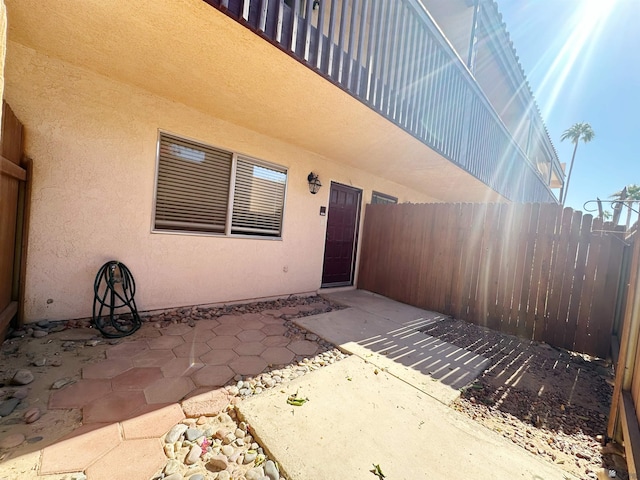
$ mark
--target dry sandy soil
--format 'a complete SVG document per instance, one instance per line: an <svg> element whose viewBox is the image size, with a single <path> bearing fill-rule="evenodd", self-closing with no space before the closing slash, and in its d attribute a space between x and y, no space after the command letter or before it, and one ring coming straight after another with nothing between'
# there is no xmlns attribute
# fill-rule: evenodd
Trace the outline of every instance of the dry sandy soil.
<svg viewBox="0 0 640 480"><path fill-rule="evenodd" d="M491 359L492 364L472 385L465 389L453 407L522 447L582 479L608 478L602 475L612 469L616 469L616 478L628 479L624 460L618 454L602 454L601 440L605 436L613 382L613 368L609 362L554 348L546 344L523 340L459 320L446 319L428 327L424 331L428 334Z"/></svg>

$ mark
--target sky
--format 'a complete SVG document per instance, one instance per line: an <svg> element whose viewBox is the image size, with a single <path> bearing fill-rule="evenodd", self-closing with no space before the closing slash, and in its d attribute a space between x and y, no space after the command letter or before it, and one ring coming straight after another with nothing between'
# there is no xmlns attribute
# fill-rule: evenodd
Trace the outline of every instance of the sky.
<svg viewBox="0 0 640 480"><path fill-rule="evenodd" d="M561 162L570 163L573 147L570 141L560 142L562 132L577 122L589 122L595 133L595 137L589 144L579 143L566 201L566 205L585 212L584 203L597 197L605 199L628 184L640 183L640 0L496 0L551 137Z"/></svg>

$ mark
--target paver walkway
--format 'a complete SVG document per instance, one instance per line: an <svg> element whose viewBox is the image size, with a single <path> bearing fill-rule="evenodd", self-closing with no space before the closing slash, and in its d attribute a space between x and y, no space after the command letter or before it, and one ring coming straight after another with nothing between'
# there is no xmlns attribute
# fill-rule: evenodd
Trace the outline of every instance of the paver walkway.
<svg viewBox="0 0 640 480"><path fill-rule="evenodd" d="M284 335L287 331L282 315L293 315L315 309L314 304L239 315L228 315L196 322L194 327L180 323L157 329L152 323L145 323L138 332L106 350L106 359L84 367L80 381L53 392L49 398L48 409L81 409L83 426L42 450L37 473L41 476L85 471L90 480L125 478L129 480L149 480L166 462L160 439L172 426L184 418L184 410L197 415L197 409L221 409L230 401L222 387L239 375L244 378L259 374L271 366L285 365L316 353L320 347L317 342L300 339L294 340Z"/></svg>

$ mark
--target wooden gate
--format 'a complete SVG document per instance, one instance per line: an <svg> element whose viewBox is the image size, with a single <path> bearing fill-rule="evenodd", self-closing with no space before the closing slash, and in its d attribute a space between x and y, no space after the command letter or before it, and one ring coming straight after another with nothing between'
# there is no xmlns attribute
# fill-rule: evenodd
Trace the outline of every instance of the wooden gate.
<svg viewBox="0 0 640 480"><path fill-rule="evenodd" d="M22 158L23 146L23 127L9 106L3 102L2 121L2 131L0 139L0 342L3 340L12 320L21 321L22 309L21 300L23 289L26 247L26 232L29 191L30 161Z"/></svg>

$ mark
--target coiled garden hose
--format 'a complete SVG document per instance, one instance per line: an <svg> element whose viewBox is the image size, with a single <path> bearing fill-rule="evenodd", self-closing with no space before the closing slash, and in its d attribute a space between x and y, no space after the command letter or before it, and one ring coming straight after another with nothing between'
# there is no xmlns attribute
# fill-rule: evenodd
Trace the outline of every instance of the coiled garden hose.
<svg viewBox="0 0 640 480"><path fill-rule="evenodd" d="M100 332L107 338L118 338L131 335L141 327L141 320L138 314L134 298L135 292L135 281L130 271L123 263L113 260L104 264L97 273L94 284L93 323ZM125 311L122 314L115 311L120 309ZM103 314L104 308L108 309L108 313Z"/></svg>

